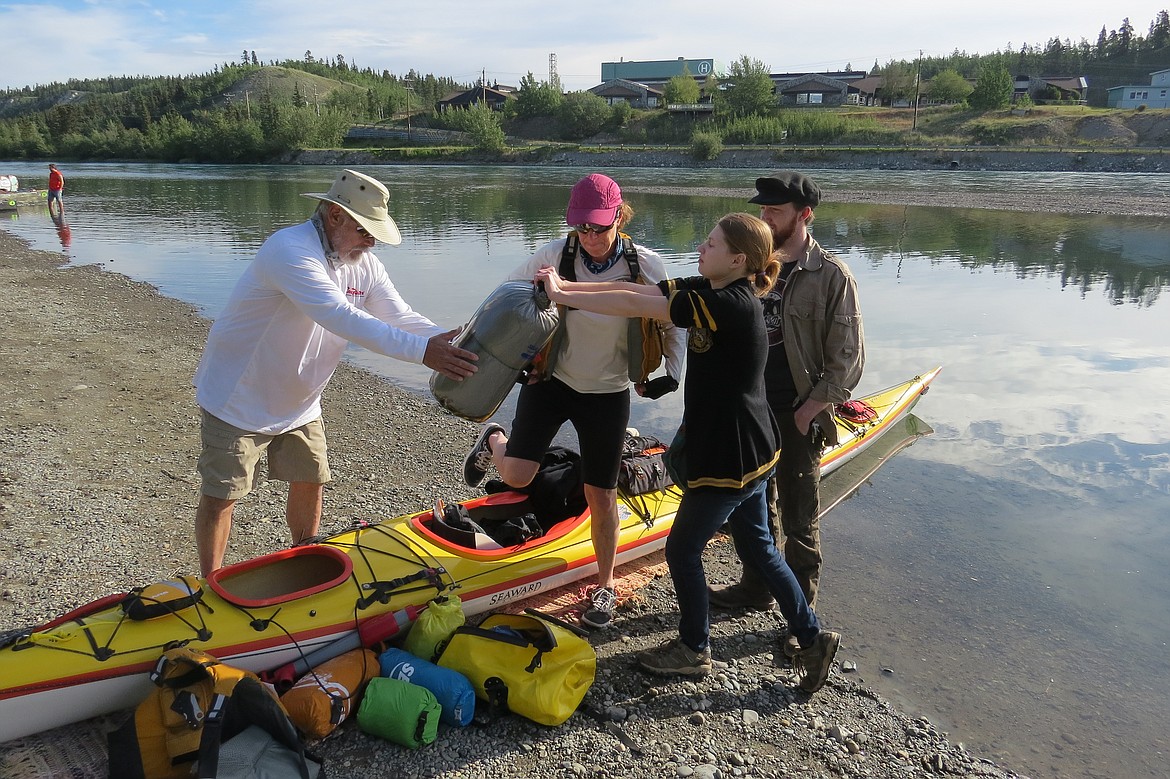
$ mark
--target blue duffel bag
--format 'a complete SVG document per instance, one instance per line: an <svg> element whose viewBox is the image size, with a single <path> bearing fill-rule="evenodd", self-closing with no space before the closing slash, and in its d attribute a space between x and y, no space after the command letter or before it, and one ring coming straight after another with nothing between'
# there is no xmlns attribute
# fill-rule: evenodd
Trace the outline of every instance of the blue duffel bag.
<svg viewBox="0 0 1170 779"><path fill-rule="evenodd" d="M471 722L475 712L475 691L470 681L462 674L457 671L439 666L401 649L389 648L378 657L382 677L402 680L425 688L432 692L442 707L441 722L449 725L466 726Z"/></svg>

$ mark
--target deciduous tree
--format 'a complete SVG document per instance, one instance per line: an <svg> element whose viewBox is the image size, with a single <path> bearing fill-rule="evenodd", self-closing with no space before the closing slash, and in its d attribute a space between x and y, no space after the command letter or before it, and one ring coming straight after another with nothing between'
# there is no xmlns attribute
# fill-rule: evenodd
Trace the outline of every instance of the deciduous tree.
<svg viewBox="0 0 1170 779"><path fill-rule="evenodd" d="M586 91L580 91L567 94L556 113L562 137L567 140L580 140L593 136L602 130L611 119L611 109L604 99L594 93Z"/></svg>
<svg viewBox="0 0 1170 779"><path fill-rule="evenodd" d="M931 100L942 103L962 103L974 89L971 84L956 71L948 69L941 72L932 79L926 89L926 94Z"/></svg>
<svg viewBox="0 0 1170 779"><path fill-rule="evenodd" d="M723 105L732 116L764 115L775 108L774 85L770 77L770 69L765 63L744 55L730 65L728 76L724 83Z"/></svg>
<svg viewBox="0 0 1170 779"><path fill-rule="evenodd" d="M1013 90L1013 84L1012 77L1004 67L988 64L982 67L975 87L968 97L968 103L973 109L986 111L1003 108L1010 104Z"/></svg>
<svg viewBox="0 0 1170 779"><path fill-rule="evenodd" d="M538 82L530 70L520 81L516 102L516 116L526 119L541 116L553 116L563 99L560 90L547 82Z"/></svg>
<svg viewBox="0 0 1170 779"><path fill-rule="evenodd" d="M665 85L663 89L663 99L666 104L691 104L698 103L700 95L700 89L698 84L687 69L683 74L672 77Z"/></svg>

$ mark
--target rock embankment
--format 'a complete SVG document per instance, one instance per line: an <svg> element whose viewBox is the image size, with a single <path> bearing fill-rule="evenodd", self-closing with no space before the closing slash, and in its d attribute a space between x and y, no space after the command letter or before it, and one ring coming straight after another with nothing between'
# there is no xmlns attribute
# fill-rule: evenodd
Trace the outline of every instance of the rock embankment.
<svg viewBox="0 0 1170 779"><path fill-rule="evenodd" d="M881 150L837 146L754 148L726 147L715 160L698 161L685 151L660 149L650 145L546 152L538 150L519 150L502 159L474 159L479 162L501 164L547 164L602 169L628 167L745 168L768 170L779 167L809 169L854 170L880 170L1036 171L1170 173L1170 148L1092 150L1078 147L1052 150L1006 151L988 147L968 147L931 150ZM296 164L377 164L389 161L376 152L361 150L313 150L301 152L287 160ZM467 155L449 160L455 164L471 161ZM429 165L443 160L427 158ZM394 159L396 163L410 161Z"/></svg>
<svg viewBox="0 0 1170 779"><path fill-rule="evenodd" d="M1004 152L989 150L954 152L886 152L727 150L714 162L697 163L683 152L646 149L558 152L542 159L542 163L591 170L611 170L626 167L669 168L673 167L732 168L752 171L744 176L746 188L736 189L649 187L623 183L623 191L632 194L651 191L687 195L750 197L752 176L779 168L852 170L1057 171L1105 172L1170 172L1170 150L1151 150L1147 152ZM1093 187L1042 194L1033 191L948 189L945 178L933 179L934 186L902 190L853 189L839 186L825 189L824 203L873 203L904 206L944 207L1170 217L1170 199L1157 190L1137 188L1123 194L1105 193ZM355 166L385 164L386 160L369 151L326 150L300 153L291 163Z"/></svg>

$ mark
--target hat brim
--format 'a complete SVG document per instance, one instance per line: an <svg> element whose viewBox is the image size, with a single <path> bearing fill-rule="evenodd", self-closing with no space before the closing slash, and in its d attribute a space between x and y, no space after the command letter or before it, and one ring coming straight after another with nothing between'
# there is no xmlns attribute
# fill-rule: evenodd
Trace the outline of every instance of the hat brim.
<svg viewBox="0 0 1170 779"><path fill-rule="evenodd" d="M572 225L588 224L603 225L612 225L616 220L621 206L599 209L566 209L566 223Z"/></svg>
<svg viewBox="0 0 1170 779"><path fill-rule="evenodd" d="M348 205L333 198L327 194L317 193L302 193L302 197L328 202L339 206L357 221L361 227L374 236L377 240L389 245L400 245L402 241L402 236L394 220L388 215L385 220L372 220L353 211Z"/></svg>

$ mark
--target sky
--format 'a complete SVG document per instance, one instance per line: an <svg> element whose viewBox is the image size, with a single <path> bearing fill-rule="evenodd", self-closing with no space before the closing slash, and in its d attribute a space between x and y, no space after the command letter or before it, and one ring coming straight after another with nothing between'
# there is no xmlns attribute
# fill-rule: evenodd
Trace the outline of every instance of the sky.
<svg viewBox="0 0 1170 779"><path fill-rule="evenodd" d="M983 54L1057 38L1095 42L1102 27L1115 31L1126 17L1143 37L1159 11L1170 6L1170 0L1131 0L1121 6L1078 0L1057 4L994 0L960 4L943 0L843 0L821 3L786 3L740 0L727 9L708 0L596 0L588 5L532 0L449 0L328 3L299 0L73 0L37 3L0 0L0 40L4 40L0 87L13 88L110 75L185 75L203 73L254 50L261 61L303 58L308 50L318 59L343 55L348 63L403 75L411 69L474 84L484 74L488 81L516 86L529 71L540 81L548 80L551 54L565 90L584 90L600 83L601 62L712 58L726 66L744 56L765 63L773 73L869 69L879 63L958 51Z"/></svg>

